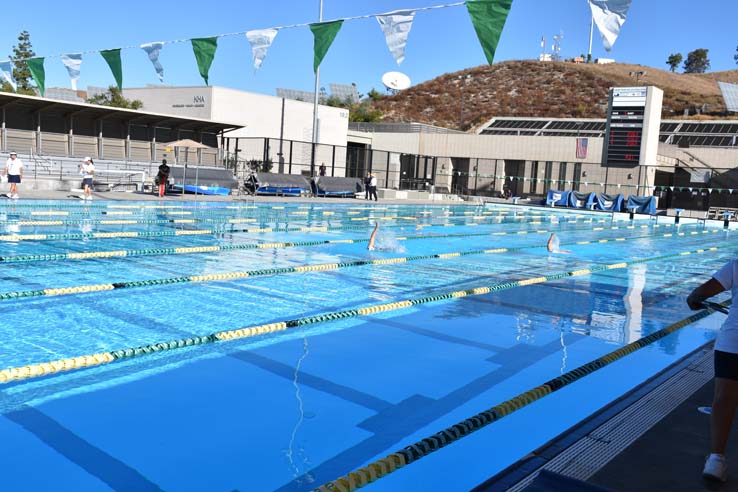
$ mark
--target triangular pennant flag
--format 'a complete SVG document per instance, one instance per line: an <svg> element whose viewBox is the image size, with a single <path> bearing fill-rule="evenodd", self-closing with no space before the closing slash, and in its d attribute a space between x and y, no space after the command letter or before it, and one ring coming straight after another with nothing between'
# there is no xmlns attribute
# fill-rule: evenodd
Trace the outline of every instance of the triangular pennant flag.
<svg viewBox="0 0 738 492"><path fill-rule="evenodd" d="M627 13L631 4L632 0L589 0L590 7L594 21L597 26L602 38L605 49L609 52L612 48L626 19Z"/></svg>
<svg viewBox="0 0 738 492"><path fill-rule="evenodd" d="M617 187L620 188L621 186L620 182L619 184L618 182Z"/></svg>
<svg viewBox="0 0 738 492"><path fill-rule="evenodd" d="M27 65L36 84L39 90L40 95L44 97L45 91L45 77L44 60L43 56L38 58L32 58L26 61Z"/></svg>
<svg viewBox="0 0 738 492"><path fill-rule="evenodd" d="M206 85L208 85L208 76L210 67L214 58L217 47L217 37L211 37L207 38L195 38L191 39L193 50L197 61L199 72L204 80Z"/></svg>
<svg viewBox="0 0 738 492"><path fill-rule="evenodd" d="M147 54L154 67L160 81L160 82L164 82L164 70L162 65L159 61L160 52L163 47L163 42L153 42L149 43L140 45L140 48L144 50Z"/></svg>
<svg viewBox="0 0 738 492"><path fill-rule="evenodd" d="M512 0L468 0L466 4L467 9L488 63L492 64L499 39L512 4Z"/></svg>
<svg viewBox="0 0 738 492"><path fill-rule="evenodd" d="M12 65L10 60L6 61L0 62L0 78L12 86L13 90L17 92L17 84L13 76L12 69Z"/></svg>
<svg viewBox="0 0 738 492"><path fill-rule="evenodd" d="M713 190L712 188L711 188L709 188L707 189L710 194Z"/></svg>
<svg viewBox="0 0 738 492"><path fill-rule="evenodd" d="M674 186L670 186L669 189L672 191L674 191Z"/></svg>
<svg viewBox="0 0 738 492"><path fill-rule="evenodd" d="M314 36L314 70L316 72L322 61L343 24L343 20L337 20L335 21L310 24L309 26Z"/></svg>
<svg viewBox="0 0 738 492"><path fill-rule="evenodd" d="M277 34L278 30L270 28L268 29L253 30L246 33L246 36L250 44L252 49L254 68L256 71L260 68L267 54L267 50L271 45Z"/></svg>
<svg viewBox="0 0 738 492"><path fill-rule="evenodd" d="M71 88L76 91L77 89L77 81L80 75L80 69L82 61L82 55L78 53L76 54L65 54L61 55L61 60L68 72L70 79L71 84Z"/></svg>
<svg viewBox="0 0 738 492"><path fill-rule="evenodd" d="M122 90L122 73L121 50L120 48L114 49L100 51L100 53L107 63L110 68L113 75L116 81L117 86L119 90Z"/></svg>
<svg viewBox="0 0 738 492"><path fill-rule="evenodd" d="M385 15L377 16L376 18L385 36L386 43L391 53L399 66L405 60L405 49L407 42L408 35L411 29L414 18L415 11L409 10L405 11L399 11L391 12Z"/></svg>

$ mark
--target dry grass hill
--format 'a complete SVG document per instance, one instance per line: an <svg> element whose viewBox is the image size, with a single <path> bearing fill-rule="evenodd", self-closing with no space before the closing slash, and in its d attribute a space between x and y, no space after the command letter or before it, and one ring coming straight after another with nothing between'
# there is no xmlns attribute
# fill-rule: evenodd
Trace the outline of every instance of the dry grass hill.
<svg viewBox="0 0 738 492"><path fill-rule="evenodd" d="M491 65L486 65L446 74L375 102L373 106L383 112L385 121L421 122L456 129L469 130L496 116L551 117L578 117L605 118L609 87L639 85L630 72L645 71L646 75L640 78L640 84L654 85L664 90L663 117L668 118L683 118L684 110L704 107L709 118L724 117L726 109L716 81L738 83L738 70L700 74L675 73L650 67L620 63L601 65L563 62L509 61ZM465 78L466 83L463 89L463 117L462 112L462 82Z"/></svg>

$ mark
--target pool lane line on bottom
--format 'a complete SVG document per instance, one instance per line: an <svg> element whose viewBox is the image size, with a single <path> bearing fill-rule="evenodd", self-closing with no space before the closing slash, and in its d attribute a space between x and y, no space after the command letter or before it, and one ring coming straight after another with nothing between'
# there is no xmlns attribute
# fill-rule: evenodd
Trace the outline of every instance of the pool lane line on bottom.
<svg viewBox="0 0 738 492"><path fill-rule="evenodd" d="M205 245L199 246L128 250L121 250L25 255L19 255L0 257L0 263L26 263L48 261L79 260L121 257L152 256L206 253L258 249L275 249L295 247L308 247L335 244L351 244L366 243L369 239L346 239L311 241L255 243L236 245ZM458 234L440 234L394 237L398 241L451 238L538 234L599 231L625 229L619 225L610 227L558 229L554 230L524 230ZM704 229L699 231L682 232L640 236L627 238L630 240L639 238L682 236L721 232L717 229ZM582 245L600 242L604 240L592 240L567 243L561 245Z"/></svg>
<svg viewBox="0 0 738 492"><path fill-rule="evenodd" d="M247 271L224 272L199 275L192 275L135 281L122 281L88 285L61 287L54 287L25 291L17 291L0 293L0 301L46 296L45 297L82 294L115 290L139 288L164 285L220 281L230 281L256 277L300 273L327 271L364 266L396 264L435 259L445 259L476 255L497 254L520 251L528 249L541 248L545 246L537 244L508 248L496 248L431 254L368 260L357 260L331 263L300 265L296 266L271 268ZM622 237L580 242L574 244L603 244L611 242L623 242L629 240L635 240L654 235L644 236ZM710 230L704 229L705 234ZM664 236L671 237L672 233ZM704 248L696 251L703 252Z"/></svg>
<svg viewBox="0 0 738 492"><path fill-rule="evenodd" d="M187 347L225 341L243 339L329 321L372 315L377 313L400 310L423 304L455 299L473 295L482 295L514 288L617 269L624 269L631 265L718 250L718 246L713 248L682 252L593 267L526 279L506 282L474 288L347 310L302 317L285 321L265 324L218 332L171 341L149 344L137 347L110 351L11 368L0 370L0 384L41 377L52 374L108 364L112 362Z"/></svg>
<svg viewBox="0 0 738 492"><path fill-rule="evenodd" d="M713 308L708 308L694 314L589 362L477 414L378 460L312 490L312 492L352 492L388 475L485 427L603 368L616 361L716 312ZM726 301L719 306L728 307L731 301Z"/></svg>

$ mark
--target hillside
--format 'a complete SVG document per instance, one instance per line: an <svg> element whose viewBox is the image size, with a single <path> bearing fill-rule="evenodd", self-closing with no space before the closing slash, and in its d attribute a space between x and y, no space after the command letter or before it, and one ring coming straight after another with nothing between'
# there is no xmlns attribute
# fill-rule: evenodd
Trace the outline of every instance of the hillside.
<svg viewBox="0 0 738 492"><path fill-rule="evenodd" d="M609 87L638 85L636 79L630 76L630 72L645 71L647 75L640 77L640 84L654 85L664 90L663 117L668 118L682 118L685 109L701 108L705 105L706 113L714 117L724 117L726 110L716 81L738 82L738 70L700 74L681 74L639 65L617 63L602 65L561 62L510 61L491 65L486 65L446 74L375 102L374 107L384 113L384 121L415 121L449 128L468 130L481 124L496 116L547 117L572 117L605 118ZM462 82L465 78L466 83L463 89L463 118L462 113Z"/></svg>

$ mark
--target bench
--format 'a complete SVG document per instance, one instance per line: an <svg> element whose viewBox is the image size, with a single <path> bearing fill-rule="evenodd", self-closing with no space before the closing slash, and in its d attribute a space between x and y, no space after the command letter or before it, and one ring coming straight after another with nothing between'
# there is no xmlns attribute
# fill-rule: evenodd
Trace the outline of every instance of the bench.
<svg viewBox="0 0 738 492"><path fill-rule="evenodd" d="M738 208L718 207L710 207L707 212L706 218L708 219L719 220L724 219L726 213L730 215L730 220L734 221L738 221Z"/></svg>

